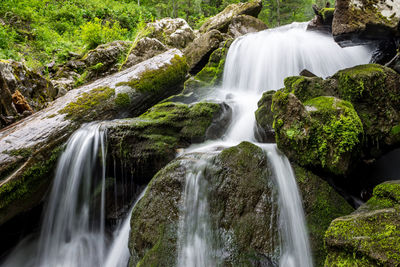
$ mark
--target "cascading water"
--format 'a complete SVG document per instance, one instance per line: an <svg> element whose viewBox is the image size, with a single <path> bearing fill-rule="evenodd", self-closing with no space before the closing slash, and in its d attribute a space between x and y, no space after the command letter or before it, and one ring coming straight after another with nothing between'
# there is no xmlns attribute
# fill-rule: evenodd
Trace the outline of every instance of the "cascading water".
<svg viewBox="0 0 400 267"><path fill-rule="evenodd" d="M180 222L178 235L181 242L178 244L180 247L178 257L178 267L197 266L215 266L212 253L212 236L210 224L208 200L207 199L207 182L204 178L204 172L208 164L208 160L204 159L200 159L191 169L186 175L186 183L184 192L182 218Z"/></svg>
<svg viewBox="0 0 400 267"><path fill-rule="evenodd" d="M232 122L222 140L215 141L193 146L185 152L208 152L215 151L217 147L228 147L237 144L242 141L256 142L254 131L255 123L254 113L257 108L257 102L265 90L276 90L284 86L283 82L286 77L298 75L304 68L321 77L326 77L341 69L368 63L370 59L370 50L366 47L340 48L330 36L315 32L306 31L306 23L294 23L290 25L243 36L234 41L229 50L226 60L222 87L208 97L226 101L233 107ZM282 245L279 266L284 267L309 267L313 265L300 197L294 175L288 159L278 151L275 144L256 144L262 147L267 154L275 177L275 181L279 194L279 207ZM178 255L178 265L197 267L218 265L214 262L205 265L197 260L202 258L205 250L212 250L212 247L195 247L199 245L204 246L211 237L203 235L208 230L198 226L200 222L195 220L206 220L194 216L188 221L186 213L181 223L190 224L184 226L195 231L187 231L184 236L180 236L180 244ZM193 192L201 191L201 176L188 174L186 187L190 186ZM191 203L195 203L192 209L198 211L200 203L208 203L203 195L193 194L188 196L185 188L185 203L190 198ZM183 262L187 265L182 265L182 254L186 257ZM202 199L191 199L200 195Z"/></svg>
<svg viewBox="0 0 400 267"><path fill-rule="evenodd" d="M107 266L126 266L129 256L127 248L130 213L114 234L114 241L111 246L107 246L105 231L105 135L99 124L89 124L77 131L69 140L66 150L60 159L39 240L23 242L2 266ZM191 147L187 151L215 152L219 148L235 145L242 141L256 142L254 131L255 121L254 112L263 91L282 89L284 77L298 75L301 70L306 69L319 76L325 77L334 74L337 70L369 62L371 52L366 47L340 48L329 36L313 32L307 32L305 23L295 23L290 25L244 36L236 40L230 47L226 61L223 82L223 86L208 97L226 101L233 107L232 123L222 139ZM179 233L177 265L194 267L213 266L218 265L218 260L213 252L212 237L209 221L207 193L207 183L203 177L208 160L200 160L187 175ZM280 266L285 267L299 266L304 267L312 266L312 262L301 203L294 176L287 158L278 151L275 145L258 144L267 153L275 178L279 195L279 206L282 243L281 247Z"/></svg>
<svg viewBox="0 0 400 267"><path fill-rule="evenodd" d="M105 232L105 194L106 156L105 133L100 123L92 123L83 126L71 136L64 151L59 160L53 185L45 213L39 239L30 238L22 242L1 266L13 267L18 266L30 267L37 266L43 267L64 266L90 266L123 267L127 266L130 254L127 246L129 229L130 213L127 214L127 218L116 229L114 233L114 240L109 248ZM135 203L143 196L144 192Z"/></svg>

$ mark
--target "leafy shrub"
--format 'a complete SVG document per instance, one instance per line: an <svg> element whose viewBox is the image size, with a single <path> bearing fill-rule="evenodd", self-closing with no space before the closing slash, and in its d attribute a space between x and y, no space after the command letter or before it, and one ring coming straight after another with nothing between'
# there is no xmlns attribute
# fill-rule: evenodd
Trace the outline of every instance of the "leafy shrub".
<svg viewBox="0 0 400 267"><path fill-rule="evenodd" d="M100 18L94 18L94 20L90 21L85 24L81 26L81 37L83 41L86 45L88 49L92 49L96 47L101 44L107 43L115 40L119 40L124 39L125 35L126 35L128 31L120 26L119 22L115 22L111 25L110 21L103 22Z"/></svg>

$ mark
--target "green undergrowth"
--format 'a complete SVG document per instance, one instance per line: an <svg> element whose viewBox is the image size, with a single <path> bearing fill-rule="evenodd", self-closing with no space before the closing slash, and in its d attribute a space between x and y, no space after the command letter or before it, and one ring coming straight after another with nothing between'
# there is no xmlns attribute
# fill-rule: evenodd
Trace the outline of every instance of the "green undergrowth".
<svg viewBox="0 0 400 267"><path fill-rule="evenodd" d="M137 5L136 1L100 0L70 0L66 1L46 0L1 0L0 5L0 58L11 58L19 61L23 59L29 67L40 67L54 60L59 63L65 62L68 58L68 51L82 53L102 43L122 39L133 39L137 32L137 26L139 22L152 20L154 13L146 7Z"/></svg>

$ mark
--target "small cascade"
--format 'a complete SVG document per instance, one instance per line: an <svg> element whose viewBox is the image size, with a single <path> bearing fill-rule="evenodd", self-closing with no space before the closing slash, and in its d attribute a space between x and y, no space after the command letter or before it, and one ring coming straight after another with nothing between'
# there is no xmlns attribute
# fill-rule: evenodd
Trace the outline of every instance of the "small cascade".
<svg viewBox="0 0 400 267"><path fill-rule="evenodd" d="M145 188L136 200L127 214L126 217L120 225L115 231L113 237L113 241L110 248L105 262L104 267L125 267L128 265L130 254L128 247L129 236L130 228L130 224L132 212L137 203L142 199L146 191Z"/></svg>
<svg viewBox="0 0 400 267"><path fill-rule="evenodd" d="M275 181L279 194L279 222L282 242L281 247L281 253L279 266L284 267L312 267L313 265L312 256L310 252L310 247L305 224L305 219L302 207L302 201L297 186L296 180L289 161L286 156L279 152L275 144L258 144L267 154L271 166L273 170Z"/></svg>
<svg viewBox="0 0 400 267"><path fill-rule="evenodd" d="M183 205L178 234L178 244L179 248L178 257L178 267L202 267L207 266L211 267L216 266L213 258L212 237L212 231L210 225L209 206L207 196L208 183L206 179L204 179L204 173L209 161L206 159L202 158L192 166L186 175L185 189L183 195Z"/></svg>
<svg viewBox="0 0 400 267"><path fill-rule="evenodd" d="M105 135L99 124L88 124L77 131L69 140L65 151L59 161L51 193L44 217L38 248L37 266L100 266L105 252L105 157ZM96 199L97 204L91 203ZM99 154L101 159L99 163Z"/></svg>

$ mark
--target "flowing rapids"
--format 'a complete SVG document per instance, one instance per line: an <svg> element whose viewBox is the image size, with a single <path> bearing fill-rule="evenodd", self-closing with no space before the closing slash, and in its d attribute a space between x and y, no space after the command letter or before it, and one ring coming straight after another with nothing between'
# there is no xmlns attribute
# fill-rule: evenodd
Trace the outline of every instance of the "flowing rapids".
<svg viewBox="0 0 400 267"><path fill-rule="evenodd" d="M341 69L368 63L370 59L370 50L366 47L340 48L331 37L320 33L306 31L306 23L294 23L287 26L246 35L235 40L229 49L225 65L222 87L217 89L208 99L227 101L233 109L232 123L222 139L192 146L185 152L202 152L208 153L218 148L236 145L242 141L257 142L255 135L255 118L254 113L257 108L257 101L261 98L263 91L280 89L284 86L283 82L286 77L297 75L305 68L318 76L326 77ZM301 201L294 175L288 160L284 155L280 153L274 144L256 144L263 148L267 155L273 170L275 181L279 194L279 203L281 243L279 266L284 267L312 267L313 263L304 218ZM178 266L191 266L195 267L210 266L216 266L218 261L203 263L210 259L204 251L212 251L212 246L204 248L212 238L203 233L213 233L208 229L203 228L207 225L199 221L207 221L202 217L197 217L197 221L192 218L187 219L187 201L196 204L193 208L199 209L199 203L207 203L205 195L197 194L188 195L186 188L184 194L185 206L181 223L191 224L184 226L194 231L186 231L184 236L180 235L178 258ZM187 187L191 187L192 192L201 192L202 183L199 179L201 175L187 175ZM186 256L182 262L182 255Z"/></svg>

